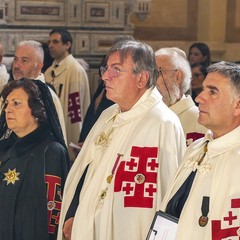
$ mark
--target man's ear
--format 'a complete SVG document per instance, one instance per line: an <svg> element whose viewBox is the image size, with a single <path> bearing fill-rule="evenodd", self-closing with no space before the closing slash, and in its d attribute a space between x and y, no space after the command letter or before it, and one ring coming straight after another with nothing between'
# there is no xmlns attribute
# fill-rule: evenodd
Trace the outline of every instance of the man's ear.
<svg viewBox="0 0 240 240"><path fill-rule="evenodd" d="M37 63L39 71L41 72L41 71L43 67L43 63L41 62L39 62Z"/></svg>
<svg viewBox="0 0 240 240"><path fill-rule="evenodd" d="M137 81L139 82L137 82L137 86L140 90L141 89L145 88L149 80L150 76L149 72L145 70L140 73L142 74L139 74L139 77Z"/></svg>
<svg viewBox="0 0 240 240"><path fill-rule="evenodd" d="M240 116L240 97L238 97L236 101L236 105L234 113L235 116Z"/></svg>
<svg viewBox="0 0 240 240"><path fill-rule="evenodd" d="M71 47L71 42L69 41L67 41L66 46L66 47L68 51Z"/></svg>
<svg viewBox="0 0 240 240"><path fill-rule="evenodd" d="M176 72L176 82L178 85L179 86L180 86L183 80L183 72L179 70Z"/></svg>

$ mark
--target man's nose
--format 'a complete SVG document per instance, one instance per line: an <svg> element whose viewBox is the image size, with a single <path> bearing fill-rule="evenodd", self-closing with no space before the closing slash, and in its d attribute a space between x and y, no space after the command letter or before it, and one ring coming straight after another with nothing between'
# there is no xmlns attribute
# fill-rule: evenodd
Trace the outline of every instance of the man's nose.
<svg viewBox="0 0 240 240"><path fill-rule="evenodd" d="M204 95L203 91L199 93L195 99L196 102L199 103L203 103L204 101Z"/></svg>

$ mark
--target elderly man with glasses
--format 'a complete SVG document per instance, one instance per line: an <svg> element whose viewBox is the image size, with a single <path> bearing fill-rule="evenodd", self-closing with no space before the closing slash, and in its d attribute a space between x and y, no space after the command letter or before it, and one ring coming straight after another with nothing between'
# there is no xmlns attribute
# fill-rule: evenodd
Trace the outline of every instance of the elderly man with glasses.
<svg viewBox="0 0 240 240"><path fill-rule="evenodd" d="M163 97L163 100L170 109L177 114L180 120L185 134L186 140L187 145L199 138L204 136L207 129L198 123L197 119L199 115L199 111L190 95L186 96L185 94L190 87L191 79L191 69L188 61L186 58L185 52L178 48L162 48L155 52L156 62L158 67L159 75L157 82L157 86L159 90Z"/></svg>
<svg viewBox="0 0 240 240"><path fill-rule="evenodd" d="M141 42L130 40L118 42L110 49L106 57L106 67L101 67L101 72L106 91L106 97L116 103L104 111L91 130L84 143L82 148L73 165L65 185L59 231L58 240L66 239L77 240L114 240L131 239L141 240L145 239L154 214L159 207L162 199L175 172L179 161L185 149L185 140L180 121L174 113L163 103L162 98L155 86L158 74L154 53L151 47Z"/></svg>

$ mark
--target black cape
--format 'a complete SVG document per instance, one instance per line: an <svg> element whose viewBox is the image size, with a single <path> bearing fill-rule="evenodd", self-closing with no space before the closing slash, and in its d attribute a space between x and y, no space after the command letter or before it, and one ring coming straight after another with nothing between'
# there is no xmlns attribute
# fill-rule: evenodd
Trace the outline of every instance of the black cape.
<svg viewBox="0 0 240 240"><path fill-rule="evenodd" d="M13 132L9 138L0 141L0 233L0 240L51 240L56 239L58 221L59 219L63 188L69 168L69 159L67 151L60 143L56 142L53 136L47 126L42 126L19 140Z"/></svg>

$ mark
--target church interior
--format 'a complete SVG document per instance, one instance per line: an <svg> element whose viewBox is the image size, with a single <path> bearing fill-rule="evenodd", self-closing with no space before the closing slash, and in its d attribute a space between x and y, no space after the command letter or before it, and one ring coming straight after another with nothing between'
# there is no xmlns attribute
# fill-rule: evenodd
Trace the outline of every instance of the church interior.
<svg viewBox="0 0 240 240"><path fill-rule="evenodd" d="M88 66L88 71L91 93L93 93L97 85L98 73L98 68L102 58L116 38L126 35L131 35L136 39L147 43L155 50L164 47L179 47L187 53L190 45L194 42L203 42L207 44L211 51L211 57L213 62L224 60L238 62L240 58L237 50L240 46L240 1L234 0L161 0L59 0L0 0L0 41L4 47L4 54L5 63L9 66L16 46L21 40L36 40L46 45L48 39L49 33L53 27L64 27L68 29L73 37L73 55L81 61L86 62Z"/></svg>

